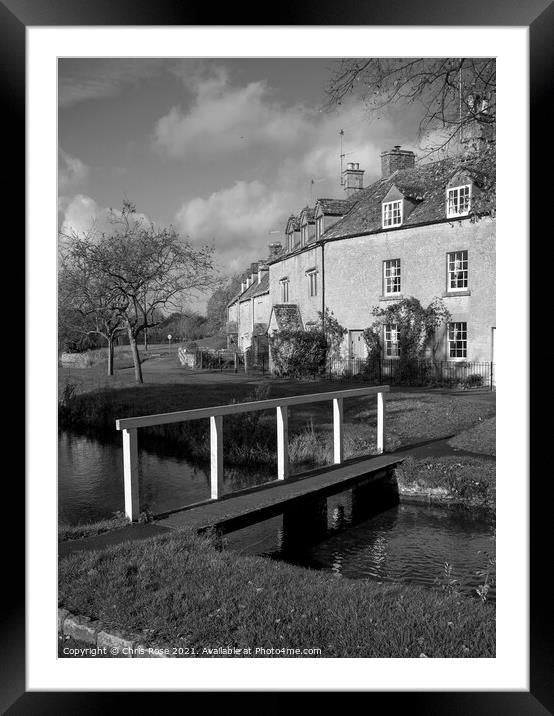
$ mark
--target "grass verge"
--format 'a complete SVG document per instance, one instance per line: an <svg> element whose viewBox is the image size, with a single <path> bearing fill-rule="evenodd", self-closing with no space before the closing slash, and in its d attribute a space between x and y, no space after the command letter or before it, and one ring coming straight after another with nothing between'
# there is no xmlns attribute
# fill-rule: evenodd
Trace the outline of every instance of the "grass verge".
<svg viewBox="0 0 554 716"><path fill-rule="evenodd" d="M216 549L211 539L183 532L135 543L127 543L101 551L75 554L62 560L59 567L59 602L72 612L103 620L106 629L122 629L139 635L147 645L161 644L194 648L197 656L211 656L202 650L224 646L287 649L321 648L321 657L495 657L495 610L493 605L442 591L401 585L382 585L368 581L342 579L259 557L250 557ZM248 656L268 656L253 653Z"/></svg>
<svg viewBox="0 0 554 716"><path fill-rule="evenodd" d="M424 496L432 499L470 507L480 507L493 511L495 507L495 461L471 457L445 456L417 460L411 457L395 468L395 472L401 496Z"/></svg>
<svg viewBox="0 0 554 716"><path fill-rule="evenodd" d="M461 433L450 440L448 444L453 447L460 448L469 451L494 456L496 455L496 418L494 417L480 422L472 428Z"/></svg>
<svg viewBox="0 0 554 716"><path fill-rule="evenodd" d="M58 541L62 542L75 539L80 539L95 536L112 530L117 529L129 524L129 519L122 513L117 513L111 518L94 522L77 524L76 525L60 524L58 527Z"/></svg>

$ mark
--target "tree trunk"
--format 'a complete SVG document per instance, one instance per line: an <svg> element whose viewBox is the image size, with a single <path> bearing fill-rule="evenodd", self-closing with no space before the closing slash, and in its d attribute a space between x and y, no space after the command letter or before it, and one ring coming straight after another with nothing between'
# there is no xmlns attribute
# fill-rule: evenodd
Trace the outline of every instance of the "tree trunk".
<svg viewBox="0 0 554 716"><path fill-rule="evenodd" d="M108 337L108 357L107 372L108 376L113 376L114 372L114 337Z"/></svg>
<svg viewBox="0 0 554 716"><path fill-rule="evenodd" d="M148 343L147 328L145 328L144 331L144 348L146 352L148 349Z"/></svg>
<svg viewBox="0 0 554 716"><path fill-rule="evenodd" d="M133 358L135 377L136 382L142 384L143 382L142 370L139 357L136 336L134 336L131 328L128 329L129 340L131 348Z"/></svg>

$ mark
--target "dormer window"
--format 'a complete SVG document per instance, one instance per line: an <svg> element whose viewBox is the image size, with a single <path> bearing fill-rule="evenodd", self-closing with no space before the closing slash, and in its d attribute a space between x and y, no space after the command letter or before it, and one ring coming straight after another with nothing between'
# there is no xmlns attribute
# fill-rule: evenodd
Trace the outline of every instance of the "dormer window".
<svg viewBox="0 0 554 716"><path fill-rule="evenodd" d="M464 185L447 189L447 217L449 218L463 216L467 215L469 213L471 200L471 185Z"/></svg>
<svg viewBox="0 0 554 716"><path fill-rule="evenodd" d="M304 246L307 244L308 240L308 227L309 226L305 225L301 227L301 245Z"/></svg>
<svg viewBox="0 0 554 716"><path fill-rule="evenodd" d="M382 224L383 228L386 228L394 226L398 226L402 224L402 199L389 202L384 202L382 205Z"/></svg>
<svg viewBox="0 0 554 716"><path fill-rule="evenodd" d="M319 216L316 221L316 239L319 239L324 232L324 218L323 216Z"/></svg>

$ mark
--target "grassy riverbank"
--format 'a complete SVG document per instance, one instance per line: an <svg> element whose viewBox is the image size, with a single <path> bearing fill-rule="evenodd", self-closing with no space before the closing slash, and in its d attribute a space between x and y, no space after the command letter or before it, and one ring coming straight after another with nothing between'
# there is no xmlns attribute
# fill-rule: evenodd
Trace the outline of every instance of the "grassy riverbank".
<svg viewBox="0 0 554 716"><path fill-rule="evenodd" d="M401 499L412 497L453 505L482 508L493 512L495 508L495 461L465 456L444 456L417 460L409 457L395 469L395 473Z"/></svg>
<svg viewBox="0 0 554 716"><path fill-rule="evenodd" d="M59 601L70 611L102 620L108 629L121 629L139 635L142 643L194 648L201 657L202 649L222 646L280 648L321 648L321 657L495 657L495 606L443 591L334 577L263 558L243 556L217 549L210 539L184 532L134 543L127 543L98 552L79 553L62 560L59 569Z"/></svg>
<svg viewBox="0 0 554 716"><path fill-rule="evenodd" d="M188 376L181 374L181 382L161 383L105 388L80 392L82 387L62 389L59 416L59 427L111 435L114 440L120 437L115 430L116 418L174 411L228 403L352 388L357 385L350 382L328 381L313 383L271 380L246 381L235 376L212 376L212 382L206 382L210 376ZM390 451L411 443L457 434L494 415L494 405L472 396L453 396L436 392L395 392L391 393L387 401L386 449ZM269 411L227 417L224 422L224 447L226 463L236 465L272 463L276 460L275 411ZM290 457L293 463L315 466L332 462L333 441L331 403L318 403L296 407L290 411L289 428ZM206 459L209 455L208 420L142 429L139 437L143 445L153 449L158 445L169 455ZM374 452L376 440L376 409L374 397L345 400L344 413L345 457L349 458Z"/></svg>

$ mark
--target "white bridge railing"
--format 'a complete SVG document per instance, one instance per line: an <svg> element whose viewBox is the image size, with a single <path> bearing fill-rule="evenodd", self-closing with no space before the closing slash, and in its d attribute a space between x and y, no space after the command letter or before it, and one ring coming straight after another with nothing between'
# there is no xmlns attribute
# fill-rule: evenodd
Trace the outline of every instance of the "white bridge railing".
<svg viewBox="0 0 554 716"><path fill-rule="evenodd" d="M382 385L321 393L271 399L144 416L120 419L116 420L116 428L122 431L123 445L125 514L135 522L140 514L139 495L137 430L141 428L208 418L210 419L211 469L211 500L218 500L223 494L223 416L270 409L276 409L277 425L277 480L285 480L289 475L288 432L288 408L291 406L333 400L334 461L336 465L344 461L343 436L343 402L345 398L355 398L373 395L377 395L377 452L382 453L384 449L385 431L385 395L389 390L389 385Z"/></svg>

